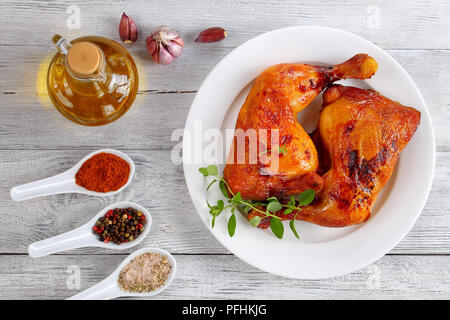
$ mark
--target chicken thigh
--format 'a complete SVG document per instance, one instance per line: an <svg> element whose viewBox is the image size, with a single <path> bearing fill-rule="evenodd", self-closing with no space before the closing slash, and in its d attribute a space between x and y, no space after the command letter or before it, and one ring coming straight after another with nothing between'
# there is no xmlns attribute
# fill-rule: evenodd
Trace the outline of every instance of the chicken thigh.
<svg viewBox="0 0 450 320"><path fill-rule="evenodd" d="M337 85L333 85L326 90L323 96L323 109L320 116L318 131L318 148L321 162L331 165L323 176L324 185L312 204L305 207L295 218L328 227L341 227L361 223L367 220L370 216L372 207L378 195L388 181L392 174L401 152L413 136L420 122L420 112L413 108L404 106L383 96L375 91ZM280 212L276 214L284 219L292 219L296 212L285 216ZM268 218L259 226L264 228L268 226ZM252 211L248 216L249 220L256 214Z"/></svg>
<svg viewBox="0 0 450 320"><path fill-rule="evenodd" d="M234 194L240 192L243 199L264 200L271 196L285 196L299 193L310 188L320 192L323 185L323 178L316 173L318 166L318 155L312 140L297 121L297 113L304 109L310 102L328 86L335 81L347 78L368 79L376 72L378 66L375 60L366 54L358 54L345 62L335 66L317 66L295 63L274 65L263 71L256 79L239 113L236 125L234 138L224 171L224 177Z"/></svg>

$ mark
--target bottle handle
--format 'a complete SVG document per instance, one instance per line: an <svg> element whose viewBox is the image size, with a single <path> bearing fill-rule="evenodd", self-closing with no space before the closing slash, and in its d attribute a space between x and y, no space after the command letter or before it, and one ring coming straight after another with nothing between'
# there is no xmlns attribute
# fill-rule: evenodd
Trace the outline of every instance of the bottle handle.
<svg viewBox="0 0 450 320"><path fill-rule="evenodd" d="M52 40L54 43L59 52L64 55L67 55L69 50L72 46L72 44L66 39L60 35L59 34L55 34L52 39Z"/></svg>

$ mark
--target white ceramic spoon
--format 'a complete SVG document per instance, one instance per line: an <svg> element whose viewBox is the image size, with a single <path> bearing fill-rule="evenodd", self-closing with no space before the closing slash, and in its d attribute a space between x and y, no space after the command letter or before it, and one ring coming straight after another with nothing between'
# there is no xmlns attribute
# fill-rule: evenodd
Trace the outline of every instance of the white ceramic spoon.
<svg viewBox="0 0 450 320"><path fill-rule="evenodd" d="M113 195L121 191L128 186L132 179L135 171L135 165L131 158L125 154L117 150L111 149L101 149L91 153L86 156L70 169L58 175L33 182L17 186L11 189L10 194L12 199L16 201L20 201L48 195L67 193L81 193L94 196L99 196L104 197ZM120 157L128 162L130 166L130 174L127 183L118 190L104 193L91 191L80 186L75 183L75 176L78 171L84 162L93 156L103 152L113 154Z"/></svg>
<svg viewBox="0 0 450 320"><path fill-rule="evenodd" d="M151 227L152 222L152 218L149 212L143 207L135 203L126 201L115 203L104 208L89 221L82 226L66 233L40 241L33 243L28 246L28 252L31 257L36 258L63 251L77 248L88 247L100 247L112 249L127 249L140 243L147 235ZM127 208L129 207L136 209L143 212L146 217L144 227L144 231L133 241L120 244L119 245L112 242L105 243L99 240L97 235L95 235L92 229L96 224L97 220L109 210L117 208Z"/></svg>
<svg viewBox="0 0 450 320"><path fill-rule="evenodd" d="M171 283L174 278L176 271L176 262L173 256L168 252L162 249L156 248L144 248L139 250L138 250L128 256L118 267L112 274L102 281L88 289L68 298L68 300L102 300L125 296L142 297L150 297L158 294L167 288ZM136 293L123 291L118 284L119 275L122 269L134 258L139 255L147 252L158 253L166 256L172 268L167 280L163 286L153 291L144 293Z"/></svg>

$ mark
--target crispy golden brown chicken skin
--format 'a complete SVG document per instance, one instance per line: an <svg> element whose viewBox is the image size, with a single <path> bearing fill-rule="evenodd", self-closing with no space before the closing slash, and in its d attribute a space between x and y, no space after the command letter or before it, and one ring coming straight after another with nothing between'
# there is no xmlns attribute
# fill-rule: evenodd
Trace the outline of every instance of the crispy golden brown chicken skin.
<svg viewBox="0 0 450 320"><path fill-rule="evenodd" d="M316 173L318 166L318 155L312 140L297 121L297 113L302 110L319 94L328 86L335 81L347 78L368 79L377 71L377 62L366 54L358 54L344 63L334 66L316 66L304 64L281 64L269 67L258 76L248 96L239 113L236 125L236 132L224 171L224 177L234 193L240 192L243 199L264 200L271 196L283 196L300 193L306 189L322 190L324 179ZM241 140L237 133L248 132L253 129L257 136L257 144L249 143L249 139ZM280 145L285 152L279 155L278 163L275 167L272 160L260 161L263 155L269 156L273 152L279 152ZM279 139L275 142L274 137L271 133L270 129L277 129ZM267 131L267 137L261 138L260 129ZM259 155L256 160L251 155ZM244 158L237 157L244 154Z"/></svg>
<svg viewBox="0 0 450 320"><path fill-rule="evenodd" d="M392 174L401 152L413 136L420 122L420 112L410 107L404 106L383 96L375 91L337 85L333 85L326 90L323 96L324 100L319 122L318 132L314 135L318 139L319 146L320 160L331 165L323 176L324 182L323 189L318 193L316 199L312 204L307 206L297 215L297 219L302 220L329 227L341 227L361 223L365 221L370 217L372 205ZM292 219L295 213L284 216L280 211L278 215L284 219ZM268 227L268 218L259 225L263 228ZM251 219L256 212L251 212L247 218Z"/></svg>

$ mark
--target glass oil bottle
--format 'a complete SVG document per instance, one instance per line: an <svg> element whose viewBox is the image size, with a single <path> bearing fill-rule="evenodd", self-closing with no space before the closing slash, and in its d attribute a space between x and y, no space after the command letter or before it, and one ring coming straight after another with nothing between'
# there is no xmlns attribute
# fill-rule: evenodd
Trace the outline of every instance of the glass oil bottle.
<svg viewBox="0 0 450 320"><path fill-rule="evenodd" d="M136 66L130 54L118 43L109 39L95 36L81 37L70 42L59 35L54 35L53 40L59 52L53 58L49 66L47 81L47 87L50 98L57 109L67 118L77 123L90 126L103 125L111 122L122 116L131 106L136 96L138 89L138 74Z"/></svg>

